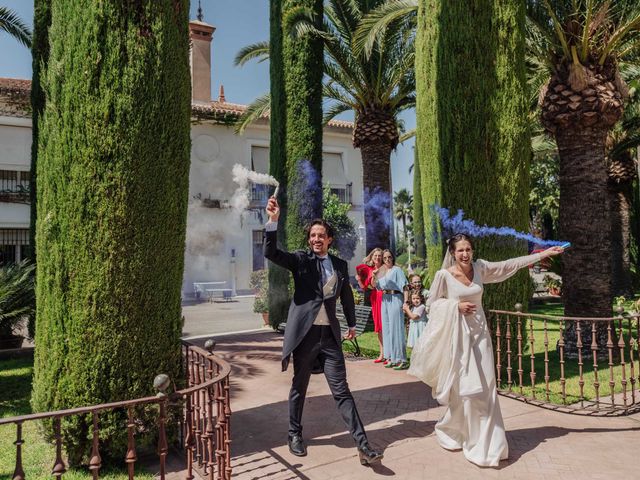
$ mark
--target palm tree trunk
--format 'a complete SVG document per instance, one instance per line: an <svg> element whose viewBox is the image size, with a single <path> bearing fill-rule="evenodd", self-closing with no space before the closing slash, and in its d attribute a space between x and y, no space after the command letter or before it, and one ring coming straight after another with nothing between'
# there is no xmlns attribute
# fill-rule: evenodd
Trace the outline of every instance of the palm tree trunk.
<svg viewBox="0 0 640 480"><path fill-rule="evenodd" d="M557 129L556 138L560 159L560 204L559 227L561 239L571 242L572 246L563 256L564 265L563 296L565 307L565 315L583 317L610 317L612 312L611 267L611 212L607 184L607 163L605 159L605 148L606 130L586 127ZM569 354L577 352L577 337L574 323L568 322L565 336L566 350ZM597 340L600 348L606 348L607 337L606 326L597 331ZM587 348L591 343L590 325L583 325L583 343Z"/></svg>
<svg viewBox="0 0 640 480"><path fill-rule="evenodd" d="M360 146L363 169L363 183L365 198L364 210L366 229L366 252L378 247L385 248L390 248L391 236L390 232L392 225L390 159L392 149L391 145L378 143L374 144L364 143ZM380 172L390 172L385 175L380 175Z"/></svg>

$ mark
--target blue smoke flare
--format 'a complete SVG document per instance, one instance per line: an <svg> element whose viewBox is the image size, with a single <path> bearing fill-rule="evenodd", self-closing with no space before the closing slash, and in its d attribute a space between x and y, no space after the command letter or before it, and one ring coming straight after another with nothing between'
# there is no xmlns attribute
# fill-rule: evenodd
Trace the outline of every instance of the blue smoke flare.
<svg viewBox="0 0 640 480"><path fill-rule="evenodd" d="M313 166L310 161L304 159L297 162L295 182L291 194L295 203L298 207L298 214L300 223L305 224L313 219L321 217L322 213L322 183L320 174Z"/></svg>
<svg viewBox="0 0 640 480"><path fill-rule="evenodd" d="M381 239L383 232L389 230L392 224L391 199L391 193L382 191L378 186L371 191L367 188L364 193L365 212L370 213L365 220L366 228L366 236L368 240L368 244L389 248L389 245L381 245Z"/></svg>
<svg viewBox="0 0 640 480"><path fill-rule="evenodd" d="M542 246L559 246L566 242L550 240L544 240L527 233L519 232L510 227L491 227L486 225L480 226L470 219L465 219L463 210L458 210L456 215L452 217L448 209L439 206L436 204L429 206L433 213L434 222L438 216L442 226L442 233L448 237L458 233L467 234L475 238L490 236L511 237L516 239L523 240Z"/></svg>

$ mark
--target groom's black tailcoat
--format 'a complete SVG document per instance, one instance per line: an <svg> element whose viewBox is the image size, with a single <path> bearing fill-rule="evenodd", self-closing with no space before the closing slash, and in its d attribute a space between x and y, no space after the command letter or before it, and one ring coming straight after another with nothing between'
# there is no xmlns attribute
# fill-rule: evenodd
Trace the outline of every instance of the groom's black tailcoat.
<svg viewBox="0 0 640 480"><path fill-rule="evenodd" d="M323 300L321 265L316 255L310 251L285 252L277 249L277 232L265 232L264 243L264 256L275 264L287 269L292 272L295 286L293 298L289 310L284 338L282 357L282 371L286 370L288 366L290 355L301 342L310 329L317 316L323 301L330 323L331 329L338 345L342 344L340 326L336 316L336 302L339 295L347 323L351 327L355 327L355 305L353 295L349 281L348 266L345 261L329 254L335 272L337 276L336 295L330 298Z"/></svg>
<svg viewBox="0 0 640 480"><path fill-rule="evenodd" d="M348 279L348 267L346 262L334 256L329 255L337 280L335 294L329 298L323 298L323 284L321 262L314 253L301 251L291 253L282 251L277 248L277 232L265 232L264 243L264 256L274 263L291 271L294 279L295 289L288 316L283 346L282 361L282 371L286 370L292 354L294 371L289 398L289 436L302 434L302 414L311 372L314 366L321 366L343 421L347 426L357 445L362 448L368 444L367 438L352 395L347 384L345 362L341 347L341 333L339 324L335 314L337 297L340 298L347 323L351 327L355 326L355 308L353 294ZM323 303L330 325L313 325Z"/></svg>

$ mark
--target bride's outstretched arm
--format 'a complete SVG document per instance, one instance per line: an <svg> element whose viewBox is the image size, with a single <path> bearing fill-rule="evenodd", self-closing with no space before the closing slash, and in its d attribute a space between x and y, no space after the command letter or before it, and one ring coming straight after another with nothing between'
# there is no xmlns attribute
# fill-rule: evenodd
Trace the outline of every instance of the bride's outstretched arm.
<svg viewBox="0 0 640 480"><path fill-rule="evenodd" d="M503 281L511 277L520 269L537 262L542 259L562 253L563 249L559 247L552 247L544 251L536 254L514 258L499 262L490 262L483 260L478 260L477 264L479 265L483 283L495 283Z"/></svg>

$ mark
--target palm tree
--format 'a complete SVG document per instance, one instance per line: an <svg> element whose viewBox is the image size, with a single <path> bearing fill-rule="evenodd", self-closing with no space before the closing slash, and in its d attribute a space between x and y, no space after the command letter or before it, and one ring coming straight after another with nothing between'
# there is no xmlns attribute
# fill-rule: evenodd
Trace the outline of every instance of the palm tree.
<svg viewBox="0 0 640 480"><path fill-rule="evenodd" d="M638 168L634 155L635 150L640 146L640 96L637 89L638 79L640 75L640 67L636 66L625 65L621 70L621 77L631 85L636 84L633 89L622 120L610 133L608 137L608 161L608 183L611 206L612 224L612 286L614 295L633 295L631 272L631 213L633 202L634 182L637 178Z"/></svg>
<svg viewBox="0 0 640 480"><path fill-rule="evenodd" d="M394 217L402 222L402 230L405 241L407 241L407 223L411 222L413 214L413 197L409 191L405 187L395 193L393 198L394 204Z"/></svg>
<svg viewBox="0 0 640 480"><path fill-rule="evenodd" d="M633 55L637 55L640 45L640 4L634 0L591 0L570 2L555 0L529 0L527 6L531 29L535 33L547 73L547 80L540 92L541 121L545 129L556 139L560 160L560 206L559 227L562 238L571 242L573 247L563 256L565 315L609 317L612 313L611 264L612 228L610 203L607 188L607 140L613 127L622 116L623 106L628 96L628 88L620 74L620 66ZM577 339L573 325L568 325L568 349L575 351ZM597 333L600 346L606 345L606 333L604 329ZM591 332L586 332L583 341L590 341Z"/></svg>
<svg viewBox="0 0 640 480"><path fill-rule="evenodd" d="M31 336L33 327L32 322L35 309L34 272L35 266L26 261L19 263L0 266L0 342L8 341L17 334L23 320L27 320Z"/></svg>
<svg viewBox="0 0 640 480"><path fill-rule="evenodd" d="M327 103L324 115L325 123L342 113L352 110L355 114L355 123L353 135L353 146L361 150L363 166L363 184L365 192L365 222L367 226L366 250L379 246L388 247L391 236L391 194L390 157L399 140L398 113L415 105L414 50L415 19L410 15L388 25L385 35L374 41L368 51L356 48L354 41L359 24L372 11L384 4L384 0L329 0L324 10L324 16L321 23L308 8L295 8L287 12L284 20L287 30L296 35L312 34L322 39L325 47L324 66L325 80L323 96ZM251 106L247 113L240 121L240 125L246 125L269 110L269 98L264 96ZM265 43L245 48L235 60L240 65L251 58L265 58Z"/></svg>
<svg viewBox="0 0 640 480"><path fill-rule="evenodd" d="M31 44L31 31L15 12L6 7L0 6L0 31L3 31L7 33L25 46L30 48Z"/></svg>

